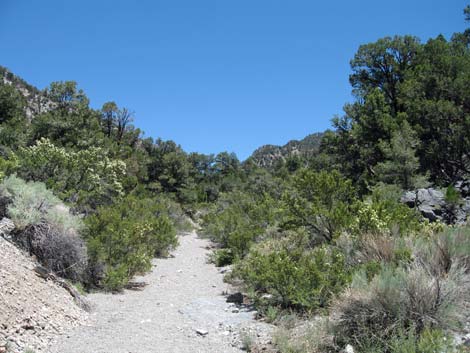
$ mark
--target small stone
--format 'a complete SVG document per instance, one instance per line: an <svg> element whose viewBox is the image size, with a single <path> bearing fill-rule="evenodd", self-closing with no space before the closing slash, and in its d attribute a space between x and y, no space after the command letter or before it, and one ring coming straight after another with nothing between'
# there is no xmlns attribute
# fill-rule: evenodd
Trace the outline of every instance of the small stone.
<svg viewBox="0 0 470 353"><path fill-rule="evenodd" d="M239 309L234 309L233 308L232 313L239 313Z"/></svg>
<svg viewBox="0 0 470 353"><path fill-rule="evenodd" d="M237 292L232 294L231 294L227 297L226 301L229 303L231 303L242 304L243 302L244 297L242 293L241 292Z"/></svg>
<svg viewBox="0 0 470 353"><path fill-rule="evenodd" d="M196 333L201 336L206 336L208 333L208 331L204 329L196 329Z"/></svg>

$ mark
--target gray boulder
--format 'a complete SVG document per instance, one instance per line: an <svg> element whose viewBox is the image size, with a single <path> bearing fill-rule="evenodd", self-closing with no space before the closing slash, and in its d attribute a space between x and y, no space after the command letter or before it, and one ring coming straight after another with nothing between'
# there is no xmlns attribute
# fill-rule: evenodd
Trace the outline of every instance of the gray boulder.
<svg viewBox="0 0 470 353"><path fill-rule="evenodd" d="M410 207L418 209L424 217L432 221L442 220L445 211L446 205L444 194L440 191L436 189L430 188L425 189L420 189L413 191L409 191L404 194L401 199L401 202L404 203Z"/></svg>
<svg viewBox="0 0 470 353"><path fill-rule="evenodd" d="M455 187L460 193L463 201L458 205L446 203L445 196L442 191L432 188L424 188L405 192L401 198L401 202L409 206L409 207L418 209L423 216L431 221L440 221L451 224L462 224L466 223L470 216L470 180L466 180L455 183Z"/></svg>
<svg viewBox="0 0 470 353"><path fill-rule="evenodd" d="M460 193L463 198L465 198L470 197L470 180L461 180L457 182L456 182L454 186Z"/></svg>

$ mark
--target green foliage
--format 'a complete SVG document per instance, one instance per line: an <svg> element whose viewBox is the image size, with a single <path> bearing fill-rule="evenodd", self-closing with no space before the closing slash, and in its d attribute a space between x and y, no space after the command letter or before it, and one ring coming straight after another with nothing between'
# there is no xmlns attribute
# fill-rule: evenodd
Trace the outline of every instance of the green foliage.
<svg viewBox="0 0 470 353"><path fill-rule="evenodd" d="M407 73L413 65L420 50L420 45L419 41L416 37L408 36L383 37L374 43L361 45L351 62L351 66L353 73L350 77L350 81L353 87L355 94L359 96L364 96L379 87L383 93L387 103L392 109L392 114L399 111L400 85L404 80Z"/></svg>
<svg viewBox="0 0 470 353"><path fill-rule="evenodd" d="M217 267L221 267L229 265L233 263L235 259L231 249L216 249L211 256L211 260Z"/></svg>
<svg viewBox="0 0 470 353"><path fill-rule="evenodd" d="M68 110L80 105L88 105L89 102L88 99L82 90L77 90L77 83L73 81L55 81L57 82L52 82L46 92L47 97L57 104L60 109L64 110Z"/></svg>
<svg viewBox="0 0 470 353"><path fill-rule="evenodd" d="M55 191L64 199L76 202L78 206L85 210L109 203L113 197L121 195L123 190L122 181L125 171L125 163L119 160L111 160L102 149L98 148L85 149L75 152L56 146L46 139L42 139L32 146L19 149L19 162L18 175L27 180L40 181L45 182L47 186Z"/></svg>
<svg viewBox="0 0 470 353"><path fill-rule="evenodd" d="M269 242L252 250L245 260L239 265L238 274L244 281L246 285L258 295L266 294L273 295L270 304L294 308L301 311L310 311L327 306L334 294L342 290L349 280L349 274L345 264L344 257L340 251L334 247L322 246L307 252L303 246L292 246L292 241L280 241L275 243Z"/></svg>
<svg viewBox="0 0 470 353"><path fill-rule="evenodd" d="M418 175L419 164L419 160L416 154L416 149L418 142L414 132L406 120L401 125L399 130L393 132L389 143L384 143L380 144L386 160L377 164L376 171L378 174L378 179L385 182L401 186L405 190L426 186L426 182L424 177Z"/></svg>
<svg viewBox="0 0 470 353"><path fill-rule="evenodd" d="M445 202L451 205L456 206L462 203L462 199L460 194L458 190L452 185L450 185L446 188L445 197Z"/></svg>
<svg viewBox="0 0 470 353"><path fill-rule="evenodd" d="M43 220L60 228L64 232L71 229L75 231L80 231L82 227L82 223L79 217L70 214L67 207L42 183L38 182L27 182L15 176L11 176L4 179L0 186L0 192L2 197L11 198L11 202L7 209L7 213L17 227L23 229L30 225L39 225Z"/></svg>
<svg viewBox="0 0 470 353"><path fill-rule="evenodd" d="M190 166L186 155L182 149L172 141L164 141L159 139L151 148L149 152L151 159L148 169L149 173L149 180L152 182L159 182L164 192L177 193L182 189L188 186L192 182L189 178Z"/></svg>
<svg viewBox="0 0 470 353"><path fill-rule="evenodd" d="M31 122L29 134L29 144L44 138L49 140L56 145L69 148L83 149L101 146L105 143L104 136L100 128L100 114L88 107L89 101L82 90L77 89L77 84L71 80L64 82L53 82L44 94L51 101L48 105L44 112L34 117Z"/></svg>
<svg viewBox="0 0 470 353"><path fill-rule="evenodd" d="M307 169L302 169L294 176L293 183L293 190L286 191L283 198L287 214L287 220L283 226L287 228L292 228L305 227L310 234L313 242L324 241L330 242L343 230L351 224L353 217L353 210L355 199L355 191L350 181L343 178L340 173L336 171L328 172L322 171L317 173Z"/></svg>
<svg viewBox="0 0 470 353"><path fill-rule="evenodd" d="M0 184L0 196L7 205L6 215L11 218L15 225L14 240L32 254L47 268L66 278L76 281L84 280L84 276L87 264L87 256L84 242L80 237L80 233L83 229L83 223L80 217L71 214L68 209L43 183L33 182L28 182L11 175Z"/></svg>
<svg viewBox="0 0 470 353"><path fill-rule="evenodd" d="M88 233L86 238L88 243L90 258L95 268L104 268L104 273L94 273L94 280L109 290L117 290L123 287L135 274L142 273L149 270L151 266L151 259L155 256L162 256L167 254L168 250L177 245L177 241L174 229L163 204L148 198L141 199L130 195L111 206L99 207L96 214L87 218Z"/></svg>
<svg viewBox="0 0 470 353"><path fill-rule="evenodd" d="M456 33L449 42L442 35L423 44L416 37L400 36L382 38L373 43L361 45L351 62L352 74L350 78L354 93L358 99L345 107L345 115L332 121L337 133L323 138L323 150L330 154L336 166L350 178L360 183L361 193L376 179L399 183L405 188L411 188L422 180L413 181L414 176L430 174L432 181L448 184L468 174L470 140L465 132L470 128L469 107L463 103L469 100L469 91L465 88L470 70L470 57L468 49L468 33Z"/></svg>
<svg viewBox="0 0 470 353"><path fill-rule="evenodd" d="M426 329L418 336L412 327L406 332L400 332L395 336L390 339L388 350L392 353L431 353L440 352L447 353L456 352L455 348L452 343L452 338L445 335L441 330L431 329ZM380 349L384 347L376 347Z"/></svg>
<svg viewBox="0 0 470 353"><path fill-rule="evenodd" d="M255 240L263 234L268 225L274 224L277 212L275 201L267 195L258 197L238 192L234 192L226 195L220 199L217 207L206 215L203 220L203 233L222 247L229 250L224 255L230 254L230 257L224 256L226 260L243 258L247 253L250 247Z"/></svg>
<svg viewBox="0 0 470 353"><path fill-rule="evenodd" d="M374 233L391 232L403 235L419 232L423 227L420 214L416 211L399 202L401 194L401 190L398 186L381 184L379 183L373 188L372 193L368 199L360 203L358 207L355 220L351 229L352 233L357 235Z"/></svg>
<svg viewBox="0 0 470 353"><path fill-rule="evenodd" d="M2 147L15 148L25 141L25 131L24 127L26 122L26 118L24 110L25 105L26 105L24 97L11 85L3 82L3 77L0 77L0 144Z"/></svg>
<svg viewBox="0 0 470 353"><path fill-rule="evenodd" d="M132 126L134 113L109 101L98 111L90 108L88 99L75 82L55 82L42 94L1 68L0 73L14 84L0 83L0 179L4 179L0 187L4 211L18 225L14 235L48 267L73 280L82 280L86 261L79 233L83 231L82 218L73 215L59 199L66 200L74 212L81 212L85 220L91 280L109 290L121 289L133 275L149 270L153 256L165 255L176 244L175 227L182 232L191 228L187 215L203 213L203 233L219 245L212 258L218 267L235 262L234 275L242 279L262 313L276 323L283 309L304 312L331 310L332 327L300 336L306 341L278 344L282 352L314 352L337 351L349 342L360 352L413 353L450 352L443 331L456 328L468 314L470 247L468 228L447 229L439 234L436 229L443 226L423 222L417 211L399 203L402 191L423 186L428 176L434 184L447 185L468 177L470 170L470 93L468 81L470 74L469 29L446 40L442 35L423 44L413 36L388 37L360 46L352 61L350 81L357 100L345 106L344 116L333 118L333 130L282 146L263 146L242 164L233 153L223 152L216 155L187 154L174 142L141 138L141 131ZM41 113L27 120L28 103L16 84L37 95ZM456 188L448 186L445 198L452 212L462 201ZM15 172L29 183L10 175ZM469 20L469 6L463 12ZM43 107L42 97L50 100ZM345 289L353 275L353 284Z"/></svg>
<svg viewBox="0 0 470 353"><path fill-rule="evenodd" d="M17 169L18 165L18 161L17 156L13 154L7 159L0 157L0 181L3 180L6 176L10 175Z"/></svg>

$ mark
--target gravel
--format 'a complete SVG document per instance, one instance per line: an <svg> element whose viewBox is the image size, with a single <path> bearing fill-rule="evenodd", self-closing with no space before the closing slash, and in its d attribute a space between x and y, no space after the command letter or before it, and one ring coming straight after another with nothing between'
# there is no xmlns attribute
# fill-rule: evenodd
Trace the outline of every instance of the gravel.
<svg viewBox="0 0 470 353"><path fill-rule="evenodd" d="M82 310L74 303L73 299L67 291L52 281L43 279L37 276L33 270L38 264L34 259L0 236L0 353L8 348L8 352L22 352L29 348L37 352L44 352L47 345L59 334L81 324L85 323L87 319L87 313Z"/></svg>
<svg viewBox="0 0 470 353"><path fill-rule="evenodd" d="M143 291L125 291L120 294L94 294L87 296L94 308L89 324L78 328L63 335L50 347L50 353L145 353L149 352L182 353L228 353L241 352L246 335L252 337L257 341L268 341L272 326L254 320L255 312L249 308L226 302L226 298L223 294L231 291L230 285L223 283L223 276L217 268L207 262L209 241L198 238L194 232L180 237L180 244L171 258L154 260L155 269L149 274L137 279L149 283Z"/></svg>

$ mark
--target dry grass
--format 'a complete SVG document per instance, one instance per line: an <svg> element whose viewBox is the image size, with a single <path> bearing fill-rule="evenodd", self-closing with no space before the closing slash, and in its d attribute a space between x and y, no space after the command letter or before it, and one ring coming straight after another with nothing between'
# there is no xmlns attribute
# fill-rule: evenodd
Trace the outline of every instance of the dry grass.
<svg viewBox="0 0 470 353"><path fill-rule="evenodd" d="M381 234L368 234L361 237L358 241L357 245L359 249L357 253L357 258L363 263L373 261L386 263L390 263L394 260L395 256L395 250L397 246L397 238L389 235Z"/></svg>
<svg viewBox="0 0 470 353"><path fill-rule="evenodd" d="M16 235L15 238L26 250L35 255L41 264L61 277L69 279L74 282L81 282L84 278L87 267L87 252L85 243L81 237L73 232L67 232L63 233L58 231L56 227L44 222L36 225L30 225Z"/></svg>
<svg viewBox="0 0 470 353"><path fill-rule="evenodd" d="M436 276L419 264L415 264L406 269L385 269L369 283L363 278L356 279L351 288L342 295L335 305L336 325L336 335L340 344L350 343L359 346L367 341L384 342L401 330L414 329L418 335L426 328L435 328L447 330L458 329L460 324L470 314L469 309L470 299L468 295L470 291L470 277L465 272L465 268L456 265L452 266L445 277Z"/></svg>

